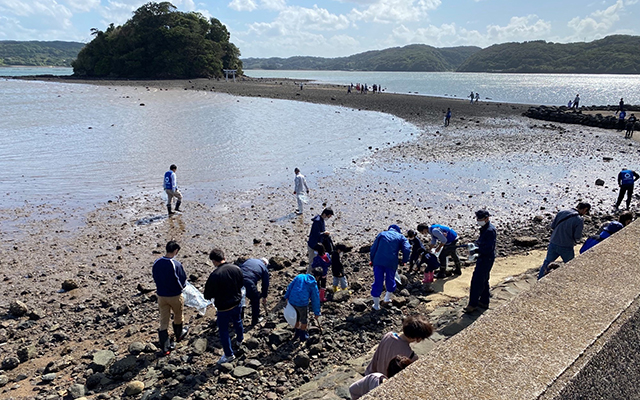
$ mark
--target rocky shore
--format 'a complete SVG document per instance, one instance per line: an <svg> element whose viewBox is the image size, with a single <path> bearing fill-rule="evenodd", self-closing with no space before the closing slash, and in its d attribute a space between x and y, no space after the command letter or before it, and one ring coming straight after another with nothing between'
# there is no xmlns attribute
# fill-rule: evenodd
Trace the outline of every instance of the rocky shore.
<svg viewBox="0 0 640 400"><path fill-rule="evenodd" d="M611 129L626 130L626 123L621 127L618 116L614 114L618 107L610 106L602 106L582 107L577 111L571 109L565 106L540 106L529 108L523 115L530 118L548 121L597 127L605 129ZM628 116L633 112L640 111L640 106L625 106ZM636 122L634 130L640 129L640 122Z"/></svg>
<svg viewBox="0 0 640 400"><path fill-rule="evenodd" d="M416 140L376 151L319 182L312 190L311 209L301 218L292 214L294 203L289 188L261 187L251 191L220 193L215 206L184 200L184 213L166 219L156 195L106 199L104 205L84 215L80 224L69 228L68 220L77 219L76 211L26 205L17 209L3 209L2 223L14 228L0 232L3 254L2 319L0 323L0 398L51 399L69 398L236 399L316 398L314 393L299 389L313 387L329 371L365 356L385 332L398 328L404 314L427 313L438 330L440 341L474 319L460 320L464 299L441 296L442 285L424 286L416 274L407 274L392 303L379 313L371 311L369 292L372 276L366 252L376 234L394 222L409 230L421 221L447 223L459 230L465 242L475 239L472 211L479 206L490 208L499 231L498 256L507 257L546 247L549 235L547 226L557 209L574 205L580 199L594 204L593 215L586 220L585 236L594 233L603 222L615 218L610 206L614 199L616 169L611 162L631 162L640 150L635 142L627 144L615 133L592 128L533 124L521 116L527 106L492 103L469 104L465 101L396 94L347 94L345 88L331 85L306 85L302 91L293 81L267 80L232 82L198 80L149 82L91 82L96 84L149 86L166 90L212 90L238 95L307 101L391 113L422 128ZM159 359L155 345L158 313L151 274L152 262L163 254L164 246L171 238L181 243L180 259L191 282L201 289L212 268L206 256L213 246L222 247L233 262L249 257L269 257L272 283L265 322L248 332L237 362L216 367L215 363L222 353L211 309L204 318L191 310L186 311L193 331L169 357ZM345 257L351 292L339 292L323 305L322 329L312 326L309 344L302 346L290 340L293 334L281 318L282 295L291 279L305 268L306 242L311 217L329 204L337 213L328 226L335 240L354 248ZM584 172L568 181L549 175L534 176L524 167L545 162L541 170L555 164ZM487 177L464 179L445 168L451 166L487 170ZM445 130L440 124L447 107L454 109L453 125ZM524 291L532 282L530 274L515 279ZM514 290L498 288L493 298L508 298ZM345 398L344 387L332 389L334 396ZM443 172L430 170L433 165L443 166ZM602 187L593 183L602 177Z"/></svg>

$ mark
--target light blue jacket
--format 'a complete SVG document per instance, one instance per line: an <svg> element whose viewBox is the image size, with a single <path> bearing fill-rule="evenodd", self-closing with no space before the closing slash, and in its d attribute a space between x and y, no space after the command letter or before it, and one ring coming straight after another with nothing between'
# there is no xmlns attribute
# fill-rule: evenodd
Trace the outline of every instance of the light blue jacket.
<svg viewBox="0 0 640 400"><path fill-rule="evenodd" d="M288 300L291 305L298 307L303 307L308 306L311 301L313 311L316 316L320 316L320 301L318 285L312 274L298 274L293 280L288 287L284 297Z"/></svg>

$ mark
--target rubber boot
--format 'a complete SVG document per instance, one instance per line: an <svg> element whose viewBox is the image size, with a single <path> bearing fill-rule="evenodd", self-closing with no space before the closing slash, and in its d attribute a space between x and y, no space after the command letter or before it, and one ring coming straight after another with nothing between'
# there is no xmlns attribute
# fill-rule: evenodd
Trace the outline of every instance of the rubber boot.
<svg viewBox="0 0 640 400"><path fill-rule="evenodd" d="M172 210L172 208L170 204L168 206L167 204L168 215L172 215L175 213Z"/></svg>
<svg viewBox="0 0 640 400"><path fill-rule="evenodd" d="M301 342L306 342L309 338L309 334L307 330L300 330L300 337L299 337Z"/></svg>
<svg viewBox="0 0 640 400"><path fill-rule="evenodd" d="M296 327L295 332L293 339L294 341L299 338L301 337L301 332L303 332L299 329L297 328Z"/></svg>
<svg viewBox="0 0 640 400"><path fill-rule="evenodd" d="M170 354L171 350L171 342L169 337L168 330L161 330L163 331L158 331L160 346L160 348L163 354L166 355Z"/></svg>
<svg viewBox="0 0 640 400"><path fill-rule="evenodd" d="M430 282L429 281L429 273L424 273L422 283L425 284L432 283Z"/></svg>
<svg viewBox="0 0 640 400"><path fill-rule="evenodd" d="M376 310L380 310L380 298L378 297L373 297L373 309Z"/></svg>
<svg viewBox="0 0 640 400"><path fill-rule="evenodd" d="M173 326L174 334L176 338L176 342L179 342L185 338L189 331L189 325L183 326L183 324L173 324Z"/></svg>
<svg viewBox="0 0 640 400"><path fill-rule="evenodd" d="M384 302L387 303L391 301L391 298L392 292L389 292L387 291L384 298Z"/></svg>
<svg viewBox="0 0 640 400"><path fill-rule="evenodd" d="M339 291L340 289L339 290L338 286L333 286L333 292L335 293Z"/></svg>
<svg viewBox="0 0 640 400"><path fill-rule="evenodd" d="M322 288L320 290L319 288L320 300L322 302L326 302L326 289Z"/></svg>
<svg viewBox="0 0 640 400"><path fill-rule="evenodd" d="M175 210L177 212L181 212L180 208L181 202L179 199L176 203Z"/></svg>

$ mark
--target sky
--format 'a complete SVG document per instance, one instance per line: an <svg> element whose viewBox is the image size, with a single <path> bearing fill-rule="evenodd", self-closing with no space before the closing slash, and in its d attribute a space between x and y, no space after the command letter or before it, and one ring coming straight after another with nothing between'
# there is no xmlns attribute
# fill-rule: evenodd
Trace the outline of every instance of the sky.
<svg viewBox="0 0 640 400"><path fill-rule="evenodd" d="M471 45L484 48L497 43L543 40L561 43L596 40L612 34L640 35L640 0L603 0L594 2L546 0L327 0L320 1L291 0L172 0L179 11L196 11L208 18L215 17L225 24L231 35L231 40L241 51L243 57L282 57L299 56L341 57L368 51L419 43L439 47ZM111 23L122 25L132 16L132 12L145 3L145 0L0 0L0 40L59 40L87 42L91 40L90 28L104 30Z"/></svg>

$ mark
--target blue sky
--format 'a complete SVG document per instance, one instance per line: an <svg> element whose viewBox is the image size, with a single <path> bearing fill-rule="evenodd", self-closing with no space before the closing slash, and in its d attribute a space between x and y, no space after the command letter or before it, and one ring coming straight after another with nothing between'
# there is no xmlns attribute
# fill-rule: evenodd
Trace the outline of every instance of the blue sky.
<svg viewBox="0 0 640 400"><path fill-rule="evenodd" d="M558 42L591 41L612 34L640 34L640 0L606 0L593 2L546 0L528 1L510 0L326 0L322 1L290 0L173 0L173 4L181 11L193 11L221 20L231 32L231 41L239 47L243 57L287 57L297 55L332 57L344 56L366 51L419 43L440 47L467 45L486 47L496 43L533 40L544 40ZM0 0L0 40L65 40L86 42L91 40L90 28L106 29L109 23L123 24L144 1L138 0Z"/></svg>

